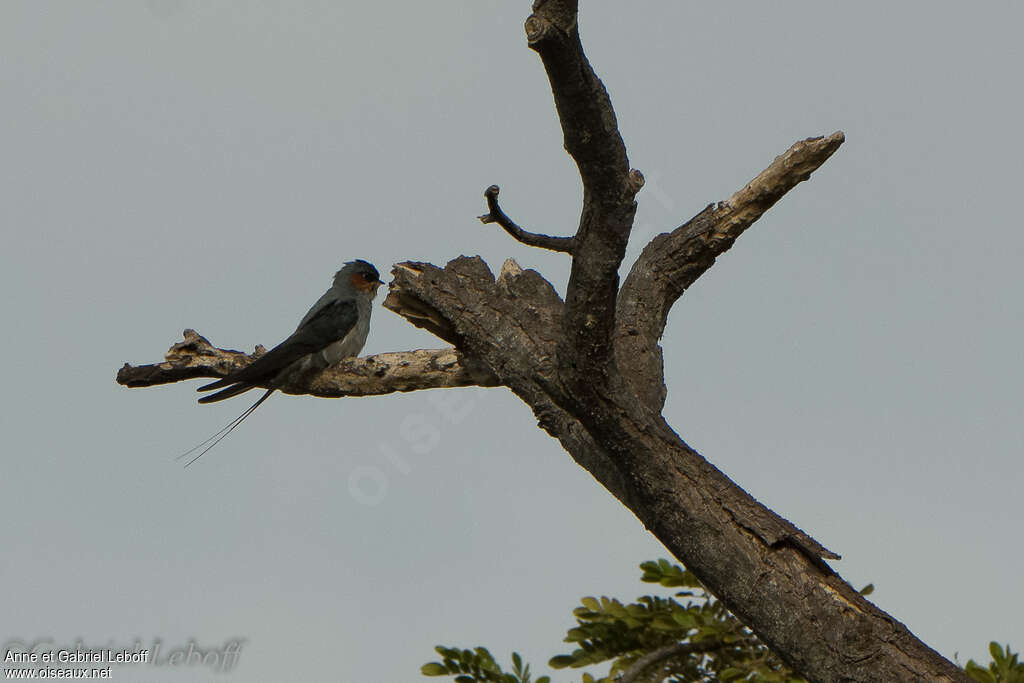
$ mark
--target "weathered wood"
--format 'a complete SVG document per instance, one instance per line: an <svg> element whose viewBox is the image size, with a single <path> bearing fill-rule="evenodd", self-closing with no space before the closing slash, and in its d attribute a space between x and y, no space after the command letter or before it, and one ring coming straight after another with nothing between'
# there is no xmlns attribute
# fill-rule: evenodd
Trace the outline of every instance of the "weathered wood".
<svg viewBox="0 0 1024 683"><path fill-rule="evenodd" d="M353 396L449 386L507 386L532 408L540 427L559 440L568 453L632 511L733 613L795 670L813 681L966 681L966 675L844 582L824 561L839 557L782 517L763 506L692 449L671 428L661 414L665 396L660 340L671 305L743 232L788 191L811 175L844 142L842 133L799 141L727 201L711 205L685 224L650 241L620 289L617 275L632 227L642 175L630 168L609 96L585 56L579 34L576 0L536 0L526 26L528 45L540 55L550 83L567 150L577 164L583 183L581 219L573 237L551 237L523 231L499 210L496 187L488 196L489 222L497 222L519 241L572 254L572 265L565 302L541 275L507 260L497 279L479 257L460 257L442 267L416 262L397 263L384 306L454 345L455 349L386 354L351 360L285 389L320 396ZM186 340L174 346L162 364L121 368L117 380L127 386L148 386L197 377L220 377L252 360L245 353L216 349L196 333L186 330Z"/></svg>
<svg viewBox="0 0 1024 683"><path fill-rule="evenodd" d="M281 387L282 393L303 394L328 398L378 395L427 389L472 386L498 386L497 378L486 367L465 358L464 354L452 348L388 353L347 359L338 365L300 379L298 383ZM148 387L197 378L212 378L223 377L246 366L265 352L261 346L251 355L238 351L215 348L207 339L190 329L185 329L183 341L172 346L161 363L137 366L126 364L117 373L117 382L128 387Z"/></svg>

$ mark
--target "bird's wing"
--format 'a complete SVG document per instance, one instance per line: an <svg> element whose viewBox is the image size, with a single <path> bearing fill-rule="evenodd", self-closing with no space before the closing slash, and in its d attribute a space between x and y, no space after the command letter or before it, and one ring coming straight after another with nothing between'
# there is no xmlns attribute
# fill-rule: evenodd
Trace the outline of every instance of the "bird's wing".
<svg viewBox="0 0 1024 683"><path fill-rule="evenodd" d="M333 287L327 290L306 313L301 320L296 329L301 329L315 316L326 307L339 300L339 297Z"/></svg>
<svg viewBox="0 0 1024 683"><path fill-rule="evenodd" d="M306 355L317 352L345 336L356 324L358 313L355 300L335 298L309 313L294 333L281 343L249 365L215 382L199 387L198 391L208 391L240 384L248 385L245 390L235 387L216 395L202 398L200 402L210 402L235 395L260 383L271 379L294 362Z"/></svg>

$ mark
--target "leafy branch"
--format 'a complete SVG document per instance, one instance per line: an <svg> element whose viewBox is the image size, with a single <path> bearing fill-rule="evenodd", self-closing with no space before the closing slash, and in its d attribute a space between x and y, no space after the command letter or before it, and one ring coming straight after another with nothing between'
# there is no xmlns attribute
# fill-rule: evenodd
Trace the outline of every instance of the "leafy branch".
<svg viewBox="0 0 1024 683"><path fill-rule="evenodd" d="M554 669L577 669L611 663L607 674L601 678L583 671L581 683L676 683L744 681L754 683L806 683L708 591L690 570L664 559L640 563L641 581L673 590L670 595L644 595L629 604L608 596L583 598L573 612L576 624L568 629L564 641L573 645L571 652L556 655L547 662ZM420 672L428 676L454 676L455 683L551 683L547 675L532 680L530 667L517 652L512 652L512 670L506 673L487 648L480 646L473 649L439 646L434 649L443 659L423 665ZM1024 664L1018 663L1018 655L994 642L989 645L993 661L986 669L970 659L965 668L968 678L979 683L1024 683ZM863 596L871 593L874 588L870 583L859 591Z"/></svg>

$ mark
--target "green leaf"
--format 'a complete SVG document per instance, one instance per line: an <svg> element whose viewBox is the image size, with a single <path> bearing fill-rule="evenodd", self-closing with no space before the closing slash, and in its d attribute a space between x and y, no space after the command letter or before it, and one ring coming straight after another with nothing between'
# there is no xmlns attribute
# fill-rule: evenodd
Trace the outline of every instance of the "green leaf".
<svg viewBox="0 0 1024 683"><path fill-rule="evenodd" d="M581 598L581 604L585 607L592 612L600 612L601 608L600 603L593 597L587 597Z"/></svg>
<svg viewBox="0 0 1024 683"><path fill-rule="evenodd" d="M873 583L869 583L861 589L860 589L859 593L864 596L869 595L873 593L875 588Z"/></svg>
<svg viewBox="0 0 1024 683"><path fill-rule="evenodd" d="M994 661L997 665L1003 663L1005 656L1002 649L998 643L992 640L989 645L989 651Z"/></svg>
<svg viewBox="0 0 1024 683"><path fill-rule="evenodd" d="M673 631L678 629L677 623L673 620L662 616L658 616L650 623L651 628L662 631Z"/></svg>
<svg viewBox="0 0 1024 683"><path fill-rule="evenodd" d="M487 648L479 646L475 648L476 655L475 660L484 668L491 670L500 670L491 654Z"/></svg>
<svg viewBox="0 0 1024 683"><path fill-rule="evenodd" d="M624 619L629 616L625 607L617 599L610 602L607 610L610 614L620 619Z"/></svg>
<svg viewBox="0 0 1024 683"><path fill-rule="evenodd" d="M512 656L512 660L515 668L520 669L522 668L522 660L519 654L513 651Z"/></svg>
<svg viewBox="0 0 1024 683"><path fill-rule="evenodd" d="M558 655L551 658L548 663L552 668L561 669L571 666L575 662L575 658L571 655Z"/></svg>
<svg viewBox="0 0 1024 683"><path fill-rule="evenodd" d="M997 683L996 679L988 670L984 669L971 660L967 663L965 671L968 677L977 683Z"/></svg>
<svg viewBox="0 0 1024 683"><path fill-rule="evenodd" d="M695 615L688 611L679 611L677 612L673 612L672 617L676 624L685 628L696 628L697 622Z"/></svg>
<svg viewBox="0 0 1024 683"><path fill-rule="evenodd" d="M423 665L421 668L421 673L426 676L432 676L447 675L449 670L443 665L436 662L431 662Z"/></svg>
<svg viewBox="0 0 1024 683"><path fill-rule="evenodd" d="M643 572L647 573L656 574L660 574L660 570L657 562L650 561L641 562L639 566Z"/></svg>
<svg viewBox="0 0 1024 683"><path fill-rule="evenodd" d="M581 642L587 639L587 634L582 628L572 628L567 631L565 642Z"/></svg>
<svg viewBox="0 0 1024 683"><path fill-rule="evenodd" d="M726 682L743 678L748 673L740 668L730 667L720 672L719 676L719 680Z"/></svg>

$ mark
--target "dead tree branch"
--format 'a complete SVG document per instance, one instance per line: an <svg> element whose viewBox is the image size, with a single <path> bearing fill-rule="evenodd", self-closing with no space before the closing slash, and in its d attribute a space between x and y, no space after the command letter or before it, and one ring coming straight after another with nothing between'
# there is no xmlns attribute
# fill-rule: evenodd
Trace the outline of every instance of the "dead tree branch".
<svg viewBox="0 0 1024 683"><path fill-rule="evenodd" d="M713 265L717 257L729 249L737 238L786 193L805 180L835 152L846 138L841 131L825 137L811 138L795 143L745 186L725 201L710 205L693 218L671 232L658 235L648 243L632 267L619 293L619 307L616 334L616 353L623 372L637 393L655 410L660 412L665 400L662 351L659 344L671 306L692 283Z"/></svg>
<svg viewBox="0 0 1024 683"><path fill-rule="evenodd" d="M472 386L498 386L498 379L483 366L467 358L457 350L449 348L390 353L347 359L338 365L302 379L301 383L280 388L284 393L309 395L328 398L377 395L426 389ZM191 329L185 329L183 341L173 345L165 355L165 362L140 366L124 365L117 374L117 382L127 387L149 387L191 379L223 377L246 366L266 351L260 346L252 356L239 351L220 349L212 346L209 341Z"/></svg>
<svg viewBox="0 0 1024 683"><path fill-rule="evenodd" d="M562 377L574 395L585 401L602 390L608 380L618 284L617 271L624 255L636 208L634 197L643 184L642 174L631 170L608 93L584 54L578 30L576 1L538 1L525 25L529 47L539 54L549 79L563 133L565 148L577 164L583 183L583 205L566 297L566 308L559 347L560 365L568 370Z"/></svg>
<svg viewBox="0 0 1024 683"><path fill-rule="evenodd" d="M453 345L455 350L421 351L354 359L286 390L323 396L365 395L443 386L506 386L531 407L540 427L559 440L568 453L631 510L700 581L792 668L813 681L966 680L962 671L914 637L903 625L873 605L832 571L825 561L839 557L759 502L691 448L673 431L661 413L665 396L660 340L671 305L755 220L829 158L843 142L843 133L798 142L725 202L715 203L675 230L657 237L644 249L621 288L617 275L631 231L643 175L631 168L608 94L585 56L579 34L576 0L536 0L525 27L529 47L538 53L548 76L567 151L576 162L583 184L581 219L573 237L558 238L524 232L501 212L494 187L487 216L521 242L572 253L572 264L564 303L542 275L507 261L496 278L480 257L460 257L442 267L412 261L397 264L384 306ZM250 361L244 353L215 349L200 337L187 337L162 364L122 368L117 380L128 386L146 386L196 377L219 377Z"/></svg>
<svg viewBox="0 0 1024 683"><path fill-rule="evenodd" d="M491 185L486 189L484 194L488 205L489 213L477 217L483 224L496 223L515 239L520 242L527 245L561 252L572 253L575 246L575 240L571 237L558 237L529 232L522 229L504 213L498 202L498 196L501 189L496 185Z"/></svg>

